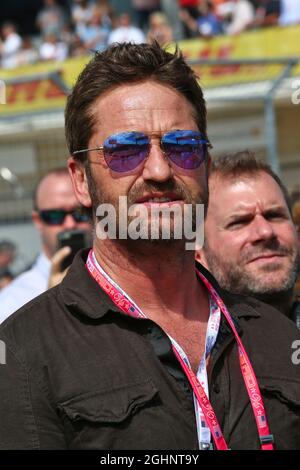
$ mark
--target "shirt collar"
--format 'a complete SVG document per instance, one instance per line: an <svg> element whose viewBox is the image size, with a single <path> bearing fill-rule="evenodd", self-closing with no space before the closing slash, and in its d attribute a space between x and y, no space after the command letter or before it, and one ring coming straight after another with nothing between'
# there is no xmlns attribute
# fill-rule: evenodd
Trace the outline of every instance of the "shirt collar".
<svg viewBox="0 0 300 470"><path fill-rule="evenodd" d="M93 319L97 319L103 317L109 310L119 312L119 310L109 297L98 285L89 273L85 265L89 249L82 250L76 255L72 264L65 277L59 286L60 293L66 306L76 313L88 316Z"/></svg>
<svg viewBox="0 0 300 470"><path fill-rule="evenodd" d="M50 261L44 253L42 252L37 258L35 262L33 267L38 270L43 277L44 278L48 279L50 272L51 267L51 263Z"/></svg>
<svg viewBox="0 0 300 470"><path fill-rule="evenodd" d="M110 311L121 312L110 298L98 285L89 273L85 265L89 249L86 250L81 250L75 257L70 269L58 288L66 306L75 312L89 317L93 319L98 319L102 317ZM197 263L197 267L211 283L223 300L229 311L232 315L238 318L243 317L261 317L255 308L258 303L254 299L242 296L237 296L221 290L217 282L214 278L201 264Z"/></svg>

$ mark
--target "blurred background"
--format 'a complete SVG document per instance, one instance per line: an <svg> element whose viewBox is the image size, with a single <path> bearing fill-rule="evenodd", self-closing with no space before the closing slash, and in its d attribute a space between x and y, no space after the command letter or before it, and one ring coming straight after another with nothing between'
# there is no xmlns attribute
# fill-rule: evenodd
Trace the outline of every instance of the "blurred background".
<svg viewBox="0 0 300 470"><path fill-rule="evenodd" d="M209 137L213 145L212 156L247 149L254 151L262 159L267 160L283 179L296 203L300 197L300 0L77 0L1 0L0 25L0 254L14 275L29 267L40 250L39 237L31 222L32 194L37 180L50 169L65 165L68 155L64 135L64 108L66 95L94 50L102 50L114 42L150 42L155 40L172 48L176 41L197 72L207 100Z"/></svg>

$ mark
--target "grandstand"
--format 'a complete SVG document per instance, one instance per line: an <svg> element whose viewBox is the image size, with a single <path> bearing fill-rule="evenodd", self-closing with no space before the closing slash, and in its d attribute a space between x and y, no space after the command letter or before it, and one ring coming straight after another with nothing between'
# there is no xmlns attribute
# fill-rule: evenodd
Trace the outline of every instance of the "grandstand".
<svg viewBox="0 0 300 470"><path fill-rule="evenodd" d="M300 20L295 9L295 21L289 21L287 11L283 17L284 0L278 12L267 10L268 1L251 2L252 20L245 23L241 31L230 34L229 25L234 13L220 15L217 8L233 2L226 1L212 2L213 12L220 25L220 30L209 32L198 19L204 17L204 13L195 14L195 6L188 6L188 2L178 1L176 13L178 21L173 33L185 55L198 73L208 105L209 138L213 144L212 156L248 148L271 163L275 170L279 172L290 190L300 190L300 135L299 131L300 109ZM78 25L74 19L74 7L87 2L93 19L96 8L102 8L98 26L107 32L107 41L111 30L117 29L119 14L130 13L132 25L142 28L146 39L149 27L139 23L139 17L134 1L55 2L63 12L63 26L54 41L66 44L66 56L40 60L39 51L44 37L33 18L37 18L47 2L28 0L27 20L22 8L18 13L13 9L14 1L3 1L4 22L14 22L15 33L20 37L22 45L16 52L17 60L10 66L5 66L3 48L1 48L0 91L0 213L0 239L10 238L20 246L20 266L28 263L39 250L38 239L30 222L31 201L32 191L37 179L49 169L65 164L68 155L64 137L64 121L63 112L67 93L83 66L90 59L90 49L76 29ZM157 2L156 8L148 9L149 16L157 7L168 18L171 2L175 8L176 0ZM2 45L6 39L2 36Z"/></svg>

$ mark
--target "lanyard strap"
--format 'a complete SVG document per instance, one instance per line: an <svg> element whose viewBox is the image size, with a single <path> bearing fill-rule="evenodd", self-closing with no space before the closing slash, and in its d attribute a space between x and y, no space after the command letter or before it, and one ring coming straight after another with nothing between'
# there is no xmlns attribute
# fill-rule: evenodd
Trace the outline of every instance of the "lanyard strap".
<svg viewBox="0 0 300 470"><path fill-rule="evenodd" d="M211 295L209 295L210 307L210 313L206 333L205 350L199 364L196 377L203 388L208 398L209 396L209 390L207 373L206 362L216 342L221 318L221 312ZM203 412L198 399L193 389L193 394L198 438L199 448L203 450L207 450L211 448L211 432L208 426ZM190 363L188 357L183 349L172 337L168 335L171 341L173 350L175 353L178 360L181 365L181 358L184 364L183 370L187 365L190 371L191 369Z"/></svg>
<svg viewBox="0 0 300 470"><path fill-rule="evenodd" d="M271 435L268 424L264 405L257 380L249 358L235 327L230 314L227 308L217 292L201 272L196 269L198 275L212 295L230 326L233 332L238 345L239 358L241 370L246 388L248 393L255 418L262 450L274 450L273 444L274 440L273 435Z"/></svg>
<svg viewBox="0 0 300 470"><path fill-rule="evenodd" d="M273 436L270 434L265 411L261 395L254 372L249 359L240 339L227 309L220 297L208 280L196 269L196 272L205 285L228 322L234 334L238 344L240 364L242 373L255 417L261 444L261 450L273 450ZM209 428L216 446L217 450L229 450L224 438L214 411L204 389L189 365L187 357L182 354L181 348L176 348L176 343L173 339L172 346L175 354L191 385L205 418L205 421ZM101 267L97 267L93 259L93 253L90 249L86 264L87 269L91 275L99 285L109 296L116 306L126 314L136 318L148 318L130 298L105 272Z"/></svg>

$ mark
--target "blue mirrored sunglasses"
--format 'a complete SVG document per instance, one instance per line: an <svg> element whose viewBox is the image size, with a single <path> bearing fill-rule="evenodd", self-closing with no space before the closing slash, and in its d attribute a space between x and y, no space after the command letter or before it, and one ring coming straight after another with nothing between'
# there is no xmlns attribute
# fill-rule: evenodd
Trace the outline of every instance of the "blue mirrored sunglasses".
<svg viewBox="0 0 300 470"><path fill-rule="evenodd" d="M98 150L103 150L105 161L109 168L117 172L127 172L132 171L138 167L149 155L151 145L149 136L140 132L131 131L114 134L105 139L103 146L88 149L78 150L72 153L74 156L81 153ZM212 147L209 141L204 138L200 132L188 130L175 130L165 133L160 140L160 146L166 157L179 167L188 170L193 170L199 167L206 157L208 148Z"/></svg>

